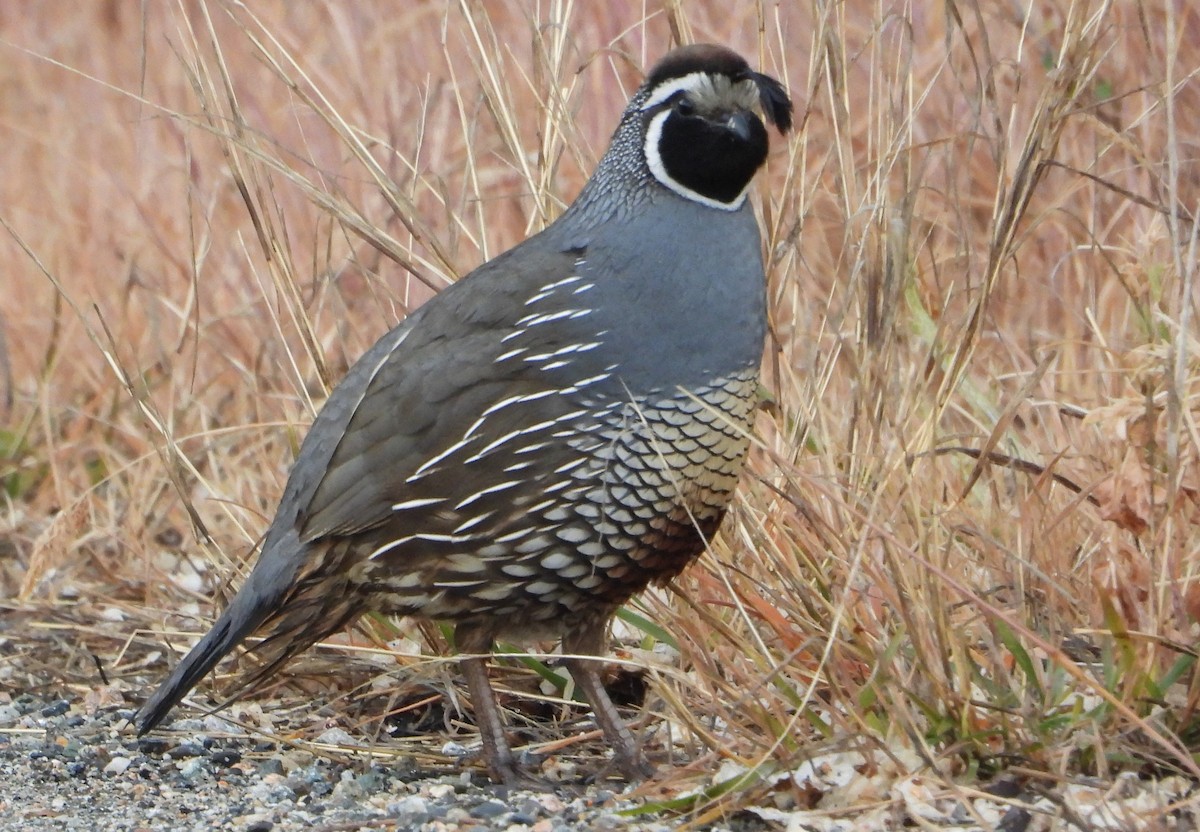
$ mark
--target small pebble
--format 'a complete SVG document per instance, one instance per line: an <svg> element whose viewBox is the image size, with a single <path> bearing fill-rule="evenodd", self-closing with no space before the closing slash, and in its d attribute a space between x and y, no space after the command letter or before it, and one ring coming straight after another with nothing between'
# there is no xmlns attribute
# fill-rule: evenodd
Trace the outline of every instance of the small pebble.
<svg viewBox="0 0 1200 832"><path fill-rule="evenodd" d="M122 774L128 769L132 762L130 758L119 756L112 758L108 764L103 768L103 773L113 775L118 775Z"/></svg>
<svg viewBox="0 0 1200 832"><path fill-rule="evenodd" d="M1025 832L1031 824L1033 816L1028 810L1014 806L1009 808L995 828L1000 832Z"/></svg>
<svg viewBox="0 0 1200 832"><path fill-rule="evenodd" d="M373 767L369 770L356 778L357 785L367 793L372 793L379 790L385 784L387 773L378 767Z"/></svg>
<svg viewBox="0 0 1200 832"><path fill-rule="evenodd" d="M441 753L445 756L455 758L463 758L471 752L469 748L455 741L448 741L441 747Z"/></svg>
<svg viewBox="0 0 1200 832"><path fill-rule="evenodd" d="M469 816L482 819L492 819L509 812L509 808L504 804L498 801L493 800L480 803L469 810Z"/></svg>
<svg viewBox="0 0 1200 832"><path fill-rule="evenodd" d="M430 797L436 800L444 799L455 794L455 786L445 783L431 783L426 791Z"/></svg>
<svg viewBox="0 0 1200 832"><path fill-rule="evenodd" d="M240 762L242 758L240 753L234 750L228 749L213 752L211 759L214 764L224 767L230 767Z"/></svg>
<svg viewBox="0 0 1200 832"><path fill-rule="evenodd" d="M179 771L182 777L189 780L194 779L204 773L202 758L194 757L188 759L180 764Z"/></svg>
<svg viewBox="0 0 1200 832"><path fill-rule="evenodd" d="M202 746L194 742L182 742L170 751L171 755L174 759L202 756L206 753Z"/></svg>
<svg viewBox="0 0 1200 832"><path fill-rule="evenodd" d="M453 806L448 808L444 816L444 820L448 823L454 824L458 826L464 826L470 821L471 815L467 810L459 806Z"/></svg>
<svg viewBox="0 0 1200 832"><path fill-rule="evenodd" d="M136 748L140 753L150 755L160 755L165 753L171 748L170 743L167 739L160 737L142 737L137 742Z"/></svg>
<svg viewBox="0 0 1200 832"><path fill-rule="evenodd" d="M288 786L283 776L279 774L268 774L251 785L248 794L254 799L266 805L272 805L295 801L296 793Z"/></svg>
<svg viewBox="0 0 1200 832"><path fill-rule="evenodd" d="M282 775L284 771L283 761L275 757L271 757L261 762L259 766L258 773L260 777L268 775Z"/></svg>
<svg viewBox="0 0 1200 832"><path fill-rule="evenodd" d="M339 746L357 746L359 743L347 732L344 729L335 727L327 730L317 737L317 742L323 744Z"/></svg>
<svg viewBox="0 0 1200 832"><path fill-rule="evenodd" d="M349 779L342 779L334 786L332 794L332 799L336 802L342 805L348 805L362 803L365 796L365 793L352 777Z"/></svg>
<svg viewBox="0 0 1200 832"><path fill-rule="evenodd" d="M173 731L188 733L198 733L203 730L204 724L202 720L194 718L185 717L177 719L171 722L170 727Z"/></svg>
<svg viewBox="0 0 1200 832"><path fill-rule="evenodd" d="M221 717L215 714L208 714L202 720L204 732L212 734L228 734L241 735L245 734L245 730L239 725Z"/></svg>
<svg viewBox="0 0 1200 832"><path fill-rule="evenodd" d="M389 815L410 817L425 816L429 810L429 803L426 798L415 795L410 795L387 805L386 810Z"/></svg>
<svg viewBox="0 0 1200 832"><path fill-rule="evenodd" d="M59 716L67 712L70 707L69 701L65 699L60 699L41 710L42 717L54 717Z"/></svg>

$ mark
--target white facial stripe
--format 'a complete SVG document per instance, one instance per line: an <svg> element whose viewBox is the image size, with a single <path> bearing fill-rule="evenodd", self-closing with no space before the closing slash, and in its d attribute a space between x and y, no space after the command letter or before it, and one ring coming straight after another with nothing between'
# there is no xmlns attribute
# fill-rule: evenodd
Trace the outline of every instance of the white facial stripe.
<svg viewBox="0 0 1200 832"><path fill-rule="evenodd" d="M679 196L704 205L722 210L733 211L741 208L746 196L746 188L732 201L727 203L712 199L697 192L672 179L662 162L658 149L664 122L671 115L670 111L663 111L652 118L648 126L644 151L648 167L656 180Z"/></svg>
<svg viewBox="0 0 1200 832"><path fill-rule="evenodd" d="M677 93L683 91L696 91L702 84L711 83L706 72L695 72L669 82L657 87L642 107L642 111L647 111L661 104Z"/></svg>

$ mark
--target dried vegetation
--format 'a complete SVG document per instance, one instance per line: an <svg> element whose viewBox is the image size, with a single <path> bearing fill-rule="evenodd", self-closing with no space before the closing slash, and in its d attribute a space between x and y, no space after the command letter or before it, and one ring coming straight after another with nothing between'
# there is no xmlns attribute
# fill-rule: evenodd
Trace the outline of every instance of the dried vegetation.
<svg viewBox="0 0 1200 832"><path fill-rule="evenodd" d="M164 668L163 644L182 650L237 579L272 510L305 423L352 359L431 292L550 221L577 192L643 67L679 38L728 42L786 81L798 104L798 132L776 146L759 190L772 302L772 331L754 461L718 546L668 594L648 597L622 620L618 655L650 667L648 737L673 748L678 765L644 791L703 822L738 805L851 806L891 801L918 775L931 791L1005 772L1035 784L1124 772L1197 778L1197 619L1200 615L1200 345L1196 211L1200 209L1200 11L1186 2L1076 2L929 4L735 3L376 3L108 3L0 11L5 175L0 178L0 335L0 576L3 689L36 683L87 690L101 684L91 652L129 699ZM422 707L455 684L440 630L372 618L347 638L357 647L318 650L315 674L300 665L275 696L330 697L336 718L371 735L389 700ZM543 679L538 718L567 715L552 667L532 658L505 671L515 688ZM851 759L862 794L834 785L833 762Z"/></svg>

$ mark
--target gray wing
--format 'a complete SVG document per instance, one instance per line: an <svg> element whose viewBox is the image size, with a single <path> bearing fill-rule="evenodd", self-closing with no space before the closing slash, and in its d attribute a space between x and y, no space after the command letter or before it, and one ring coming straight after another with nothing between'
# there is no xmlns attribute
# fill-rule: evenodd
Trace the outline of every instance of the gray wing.
<svg viewBox="0 0 1200 832"><path fill-rule="evenodd" d="M520 453L521 430L578 411L578 404L560 391L594 371L587 364L600 335L589 332L577 254L526 245L488 263L429 302L367 351L332 393L306 437L286 487L272 532L296 528L302 542L360 533L397 520L396 506L426 504L442 511L444 522L453 522L450 511L467 497L506 481L508 465L475 464L490 455ZM520 274L514 274L513 255L520 250ZM539 467L553 463L552 451Z"/></svg>

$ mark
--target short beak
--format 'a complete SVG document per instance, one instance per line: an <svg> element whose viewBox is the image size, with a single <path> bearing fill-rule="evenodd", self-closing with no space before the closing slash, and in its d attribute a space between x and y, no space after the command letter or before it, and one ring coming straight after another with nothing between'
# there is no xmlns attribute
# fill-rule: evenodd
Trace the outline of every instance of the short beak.
<svg viewBox="0 0 1200 832"><path fill-rule="evenodd" d="M725 121L725 126L741 140L745 141L750 139L751 135L750 121L751 115L743 111L739 111L731 114Z"/></svg>

